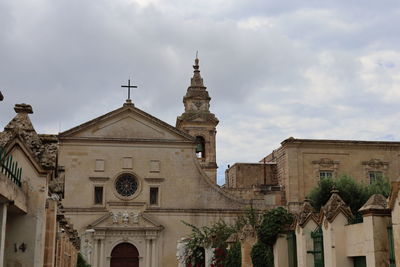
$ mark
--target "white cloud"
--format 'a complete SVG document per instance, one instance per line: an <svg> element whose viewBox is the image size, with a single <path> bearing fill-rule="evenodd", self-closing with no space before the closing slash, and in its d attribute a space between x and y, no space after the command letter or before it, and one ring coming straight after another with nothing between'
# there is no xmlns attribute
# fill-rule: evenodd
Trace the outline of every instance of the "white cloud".
<svg viewBox="0 0 400 267"><path fill-rule="evenodd" d="M290 136L305 138L380 139L400 139L400 127L397 122L398 112L400 69L400 35L396 26L399 22L399 3L392 1L364 1L362 6L357 2L339 1L306 3L300 0L286 1L209 0L205 1L171 0L119 0L77 1L63 0L17 1L0 1L0 87L6 99L0 104L0 124L5 125L13 116L12 106L16 103L27 102L32 104L35 112L31 118L39 132L52 132L69 128L119 107L127 96L120 86L130 75L139 87L133 94L136 106L172 124L183 109L182 101L192 72L191 67L196 49L200 52L201 73L212 97L211 108L220 120L218 128L218 160L221 174L227 163L238 161L256 161L279 145L280 141Z"/></svg>

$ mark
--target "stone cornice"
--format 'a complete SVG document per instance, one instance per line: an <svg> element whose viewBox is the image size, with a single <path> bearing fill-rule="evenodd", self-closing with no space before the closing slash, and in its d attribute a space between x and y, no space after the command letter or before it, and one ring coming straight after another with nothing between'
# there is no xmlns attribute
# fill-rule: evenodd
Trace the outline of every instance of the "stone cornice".
<svg viewBox="0 0 400 267"><path fill-rule="evenodd" d="M104 207L90 207L86 208L72 207L65 207L61 210L64 212L105 212L108 210Z"/></svg>
<svg viewBox="0 0 400 267"><path fill-rule="evenodd" d="M291 137L281 142L282 147L283 146L294 145L311 144L315 144L322 145L320 144L331 145L343 145L347 146L351 145L355 145L360 146L358 145L371 146L387 146L400 147L400 142L388 141L375 141L353 140L340 140L318 139L298 139Z"/></svg>
<svg viewBox="0 0 400 267"><path fill-rule="evenodd" d="M151 139L129 138L114 138L94 137L60 137L60 141L65 142L78 142L109 143L125 143L123 144L129 143L136 144L134 143L155 144L165 144L169 145L186 144L190 144L190 145L194 144L194 141L190 140L181 140L159 139Z"/></svg>
<svg viewBox="0 0 400 267"><path fill-rule="evenodd" d="M112 201L106 203L110 206L142 206L146 205L146 202L135 202L119 201L110 202Z"/></svg>
<svg viewBox="0 0 400 267"><path fill-rule="evenodd" d="M206 214L233 214L238 215L236 214L244 213L244 210L240 209L192 209L172 208L166 208L152 207L148 207L145 212L146 213L175 213L182 214L180 213L185 213Z"/></svg>
<svg viewBox="0 0 400 267"><path fill-rule="evenodd" d="M88 178L92 181L99 181L104 182L109 180L111 178L107 177L95 177L93 176Z"/></svg>
<svg viewBox="0 0 400 267"><path fill-rule="evenodd" d="M164 182L165 178L152 178L148 177L150 178L144 178L145 181L149 183L160 183Z"/></svg>

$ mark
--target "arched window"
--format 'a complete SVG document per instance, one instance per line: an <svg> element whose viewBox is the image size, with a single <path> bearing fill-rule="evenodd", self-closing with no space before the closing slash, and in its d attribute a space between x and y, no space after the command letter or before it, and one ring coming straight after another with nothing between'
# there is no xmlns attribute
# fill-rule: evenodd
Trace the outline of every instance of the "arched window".
<svg viewBox="0 0 400 267"><path fill-rule="evenodd" d="M196 156L199 158L205 158L205 141L203 137L201 136L196 136Z"/></svg>

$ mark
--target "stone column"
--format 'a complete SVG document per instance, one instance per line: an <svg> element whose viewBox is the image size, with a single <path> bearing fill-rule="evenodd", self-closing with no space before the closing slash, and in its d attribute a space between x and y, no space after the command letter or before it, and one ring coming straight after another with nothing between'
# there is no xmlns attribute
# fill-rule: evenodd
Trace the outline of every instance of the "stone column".
<svg viewBox="0 0 400 267"><path fill-rule="evenodd" d="M92 257L92 266L98 266L98 257L99 259L98 250L98 239L94 238L94 243Z"/></svg>
<svg viewBox="0 0 400 267"><path fill-rule="evenodd" d="M103 238L99 240L100 242L100 248L99 257L100 255L99 262L99 267L103 267L104 265L104 242L105 242L104 238Z"/></svg>
<svg viewBox="0 0 400 267"><path fill-rule="evenodd" d="M6 229L7 211L8 205L7 203L3 203L1 204L0 205L0 265L3 266L4 264L4 253L5 247Z"/></svg>
<svg viewBox="0 0 400 267"><path fill-rule="evenodd" d="M152 242L151 255L152 253L151 262L151 267L157 267L157 260L158 258L156 244L156 239L152 239L151 242Z"/></svg>
<svg viewBox="0 0 400 267"><path fill-rule="evenodd" d="M146 267L151 267L151 247L150 245L151 239L147 239L146 237L146 257L145 259Z"/></svg>
<svg viewBox="0 0 400 267"><path fill-rule="evenodd" d="M254 245L257 241L257 236L255 231L251 225L245 225L239 235L240 242L241 244L242 266L252 267L253 266L251 256L251 250Z"/></svg>

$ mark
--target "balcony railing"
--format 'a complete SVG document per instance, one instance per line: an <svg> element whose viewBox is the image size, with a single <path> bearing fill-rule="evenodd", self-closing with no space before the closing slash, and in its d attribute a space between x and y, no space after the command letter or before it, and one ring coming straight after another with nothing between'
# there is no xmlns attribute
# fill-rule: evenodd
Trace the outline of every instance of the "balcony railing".
<svg viewBox="0 0 400 267"><path fill-rule="evenodd" d="M6 152L1 146L0 149L0 172L2 173L17 185L21 188L21 183L22 167L18 167L18 162L14 161L13 160L12 156L7 156Z"/></svg>

